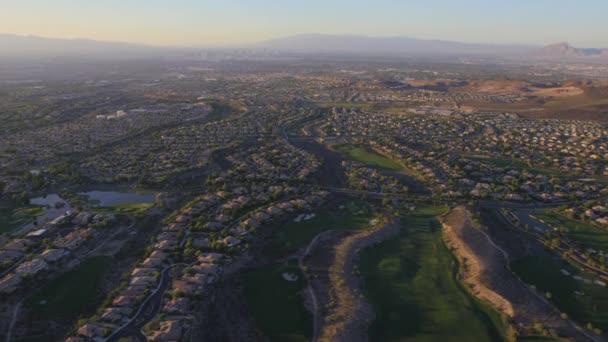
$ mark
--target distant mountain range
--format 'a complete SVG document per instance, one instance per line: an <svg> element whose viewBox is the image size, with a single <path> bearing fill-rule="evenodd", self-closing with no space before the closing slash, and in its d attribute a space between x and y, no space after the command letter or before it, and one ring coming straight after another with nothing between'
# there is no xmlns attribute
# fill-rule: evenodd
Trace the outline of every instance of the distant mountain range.
<svg viewBox="0 0 608 342"><path fill-rule="evenodd" d="M608 58L608 49L595 49L575 48L565 42L544 46L539 52L539 55L558 57L586 58L590 57L601 58Z"/></svg>
<svg viewBox="0 0 608 342"><path fill-rule="evenodd" d="M57 56L82 57L116 58L125 57L139 57L154 54L159 54L167 52L167 48L149 46L138 44L93 40L87 39L59 39L34 36L25 36L9 34L0 34L0 57L29 56L34 57Z"/></svg>
<svg viewBox="0 0 608 342"><path fill-rule="evenodd" d="M305 34L270 40L256 44L260 47L285 51L300 52L350 53L369 54L398 54L431 55L437 54L446 55L494 55L530 53L539 48L532 46L465 43L440 40L428 40L405 37L374 37L354 35L339 35Z"/></svg>
<svg viewBox="0 0 608 342"><path fill-rule="evenodd" d="M347 53L370 54L443 55L499 57L515 57L570 60L577 59L599 59L608 61L608 49L595 49L575 48L566 43L560 43L549 45L544 47L528 45L511 45L472 43L468 43L440 40L428 40L405 37L375 37L352 35L336 35L308 34L293 36L261 42L256 46L275 50L296 52Z"/></svg>
<svg viewBox="0 0 608 342"><path fill-rule="evenodd" d="M575 48L566 43L559 43L544 47L525 45L511 45L468 43L440 40L429 40L404 37L375 37L356 35L339 35L305 34L270 40L244 46L235 46L223 48L228 51L232 50L271 51L304 54L341 54L411 56L451 56L525 58L560 60L588 59L608 61L608 49L583 49ZM58 39L7 34L0 34L0 57L11 56L60 56L106 58L127 58L185 56L205 50L219 50L219 48L187 48L161 47L137 44L79 39Z"/></svg>

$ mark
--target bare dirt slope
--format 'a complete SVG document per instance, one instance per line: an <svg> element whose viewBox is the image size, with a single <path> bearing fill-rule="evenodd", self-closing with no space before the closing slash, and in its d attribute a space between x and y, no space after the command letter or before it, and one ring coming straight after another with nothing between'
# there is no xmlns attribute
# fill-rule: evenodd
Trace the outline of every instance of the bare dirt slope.
<svg viewBox="0 0 608 342"><path fill-rule="evenodd" d="M315 292L319 292L320 303L324 309L322 313L323 320L318 333L317 341L367 341L369 325L374 318L373 308L362 296L361 279L353 272L359 250L392 237L399 233L399 225L396 220L392 219L386 223L370 229L341 236L335 244L330 245L326 243L324 248L330 248L324 252L322 244L320 250L313 253L329 256L325 263L321 260L317 260L316 265L313 259L309 264L314 273L319 273L315 277L318 281L314 288Z"/></svg>
<svg viewBox="0 0 608 342"><path fill-rule="evenodd" d="M530 325L540 321L545 327L555 329L560 335L574 338L578 341L590 340L587 334L580 331L569 321L561 319L559 312L541 295L536 293L514 275L508 268L508 254L493 243L489 237L482 231L474 227L466 209L462 206L454 209L441 218L444 239L446 243L453 251L461 262L461 273L464 282L475 296L487 302L496 309L506 314L518 325L522 324Z"/></svg>
<svg viewBox="0 0 608 342"><path fill-rule="evenodd" d="M569 120L608 121L608 84L604 82L584 80L566 81L560 83L540 84L533 84L525 81L503 80L473 80L460 87L450 87L451 92L464 92L494 95L506 94L522 96L525 100L508 103L484 103L473 101L465 102L458 105L472 107L480 111L492 111L517 113L525 117L536 118L564 119Z"/></svg>

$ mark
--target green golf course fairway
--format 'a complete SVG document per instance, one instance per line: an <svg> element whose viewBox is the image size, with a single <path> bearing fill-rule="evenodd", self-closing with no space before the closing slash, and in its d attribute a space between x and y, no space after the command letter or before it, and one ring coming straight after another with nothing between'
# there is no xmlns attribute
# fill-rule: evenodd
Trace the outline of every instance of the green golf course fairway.
<svg viewBox="0 0 608 342"><path fill-rule="evenodd" d="M501 341L503 328L501 318L488 306L469 295L455 278L458 267L457 261L442 241L440 226L434 217L442 213L446 209L442 207L426 207L418 210L402 219L402 231L399 237L362 251L360 263L361 272L364 278L364 294L376 310L376 318L372 323L369 333L370 341Z"/></svg>

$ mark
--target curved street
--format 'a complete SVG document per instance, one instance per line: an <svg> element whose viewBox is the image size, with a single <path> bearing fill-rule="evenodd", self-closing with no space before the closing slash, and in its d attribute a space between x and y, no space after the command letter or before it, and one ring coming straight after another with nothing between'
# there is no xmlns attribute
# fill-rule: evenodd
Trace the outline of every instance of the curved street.
<svg viewBox="0 0 608 342"><path fill-rule="evenodd" d="M163 295L171 279L170 273L172 268L181 264L174 264L164 268L161 274L161 278L158 286L146 299L142 304L137 312L130 321L117 330L106 339L107 342L113 342L117 341L121 338L131 338L137 341L147 341L146 337L142 332L143 327L148 323L154 319L160 310L162 303Z"/></svg>

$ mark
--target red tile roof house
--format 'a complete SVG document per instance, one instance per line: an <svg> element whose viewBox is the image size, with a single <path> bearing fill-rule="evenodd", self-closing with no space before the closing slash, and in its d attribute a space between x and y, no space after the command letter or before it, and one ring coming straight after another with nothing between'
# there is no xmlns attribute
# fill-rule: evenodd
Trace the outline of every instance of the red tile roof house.
<svg viewBox="0 0 608 342"><path fill-rule="evenodd" d="M70 336L66 338L65 342L88 342L88 340L84 338L80 337Z"/></svg>
<svg viewBox="0 0 608 342"><path fill-rule="evenodd" d="M5 278L0 279L0 293L10 293L14 292L18 288L22 281L22 279L20 275L14 274L9 274L4 277Z"/></svg>
<svg viewBox="0 0 608 342"><path fill-rule="evenodd" d="M99 324L91 323L87 323L78 329L78 334L89 338L94 339L100 337L104 337L104 330L109 327Z"/></svg>
<svg viewBox="0 0 608 342"><path fill-rule="evenodd" d="M197 273L199 274L190 275L186 275L182 277L182 281L183 280L195 286L197 290L203 290L205 284L209 284L213 282L215 276L211 276L204 274Z"/></svg>
<svg viewBox="0 0 608 342"><path fill-rule="evenodd" d="M180 341L182 333L182 328L179 321L164 321L160 323L159 330L153 332L149 337L151 341Z"/></svg>
<svg viewBox="0 0 608 342"><path fill-rule="evenodd" d="M157 250L167 251L171 251L175 250L178 246L178 245L177 241L173 240L159 240L155 246Z"/></svg>
<svg viewBox="0 0 608 342"><path fill-rule="evenodd" d="M84 240L84 239L78 232L74 231L65 236L66 237L56 239L54 243L54 246L58 248L66 248L72 250L73 250L79 247Z"/></svg>
<svg viewBox="0 0 608 342"><path fill-rule="evenodd" d="M178 237L178 233L174 232L163 232L157 236L157 239L158 241L165 240L178 242L179 241Z"/></svg>
<svg viewBox="0 0 608 342"><path fill-rule="evenodd" d="M128 296L123 295L116 297L112 302L112 306L117 307L123 307L132 308L132 306L136 303L138 298L135 296Z"/></svg>
<svg viewBox="0 0 608 342"><path fill-rule="evenodd" d="M229 233L237 236L244 237L249 235L249 232L246 227L235 227L231 229L230 229ZM253 228L255 228L254 226Z"/></svg>
<svg viewBox="0 0 608 342"><path fill-rule="evenodd" d="M142 277L135 277L131 278L130 285L135 286L141 286L152 287L156 286L157 282L157 278L153 276L144 276Z"/></svg>
<svg viewBox="0 0 608 342"><path fill-rule="evenodd" d="M25 247L30 246L34 244L34 242L26 239L16 239L12 241L5 245L5 249L7 250L20 251L24 249Z"/></svg>
<svg viewBox="0 0 608 342"><path fill-rule="evenodd" d="M127 287L120 291L119 295L122 296L132 297L132 296L136 297L140 297L145 295L149 288L145 286L127 286Z"/></svg>
<svg viewBox="0 0 608 342"><path fill-rule="evenodd" d="M187 228L187 225L184 223L179 223L173 222L168 225L168 230L174 232L183 230Z"/></svg>
<svg viewBox="0 0 608 342"><path fill-rule="evenodd" d="M219 241L229 248L236 246L242 242L238 239L232 236L229 236Z"/></svg>
<svg viewBox="0 0 608 342"><path fill-rule="evenodd" d="M165 260L167 256L167 254L161 251L153 251L150 255L149 257L152 258L157 258L163 260Z"/></svg>
<svg viewBox="0 0 608 342"><path fill-rule="evenodd" d="M179 216L175 217L175 222L180 223L187 223L191 220L190 219L188 216L182 215L177 215Z"/></svg>
<svg viewBox="0 0 608 342"><path fill-rule="evenodd" d="M269 219L270 217L270 215L264 212L259 212L254 215L254 216L259 222L263 222Z"/></svg>
<svg viewBox="0 0 608 342"><path fill-rule="evenodd" d="M163 261L163 260L159 258L155 258L149 257L143 261L141 267L144 268L152 268L159 269L162 267Z"/></svg>
<svg viewBox="0 0 608 342"><path fill-rule="evenodd" d="M46 249L41 255L41 256L45 261L50 262L55 262L59 260L65 256L66 255L66 251L62 249Z"/></svg>
<svg viewBox="0 0 608 342"><path fill-rule="evenodd" d="M215 219L217 221L223 223L230 221L230 216L223 214L219 214L221 215L217 215Z"/></svg>
<svg viewBox="0 0 608 342"><path fill-rule="evenodd" d="M249 218L242 222L242 224L243 226L249 228L256 228L260 227L260 222L253 218Z"/></svg>
<svg viewBox="0 0 608 342"><path fill-rule="evenodd" d="M248 196L239 196L239 197L234 200L242 205L248 204L251 200Z"/></svg>
<svg viewBox="0 0 608 342"><path fill-rule="evenodd" d="M217 263L223 260L226 257L222 254L218 253L204 253L199 256L198 261L200 263Z"/></svg>
<svg viewBox="0 0 608 342"><path fill-rule="evenodd" d="M120 307L114 307L112 308L106 308L101 316L102 320L113 323L121 321L126 318L128 317L132 310L130 308Z"/></svg>
<svg viewBox="0 0 608 342"><path fill-rule="evenodd" d="M155 274L155 272L158 272L158 270L154 268L136 268L132 271L131 275L132 277L151 276Z"/></svg>
<svg viewBox="0 0 608 342"><path fill-rule="evenodd" d="M296 208L305 209L309 208L309 206L307 202L301 199L293 199L295 200L291 200L289 203Z"/></svg>
<svg viewBox="0 0 608 342"><path fill-rule="evenodd" d="M294 210L293 209L292 205L288 202L281 202L283 203L278 203L276 206L279 208L290 212Z"/></svg>
<svg viewBox="0 0 608 342"><path fill-rule="evenodd" d="M220 208L220 210L223 212L232 211L237 209L240 207L240 203L236 202L230 202L223 204Z"/></svg>
<svg viewBox="0 0 608 342"><path fill-rule="evenodd" d="M273 216L280 215L282 214L282 210L276 207L270 207L266 210L269 215Z"/></svg>
<svg viewBox="0 0 608 342"><path fill-rule="evenodd" d="M219 264L202 263L201 264L195 265L191 267L191 271L197 273L212 275L219 276L222 270L221 266L217 265Z"/></svg>
<svg viewBox="0 0 608 342"><path fill-rule="evenodd" d="M185 294L186 295L190 296L194 294L196 290L196 286L195 285L183 280L173 280L172 285L172 287L174 291L178 291Z"/></svg>
<svg viewBox="0 0 608 342"><path fill-rule="evenodd" d="M47 269L48 265L45 261L41 259L36 258L29 261L24 262L19 265L19 266L15 271L16 274L29 274L33 275L38 273L39 272L44 270Z"/></svg>
<svg viewBox="0 0 608 342"><path fill-rule="evenodd" d="M184 296L180 298L176 298L169 301L164 305L162 310L167 313L172 314L186 314L191 311L190 306L190 300Z"/></svg>

